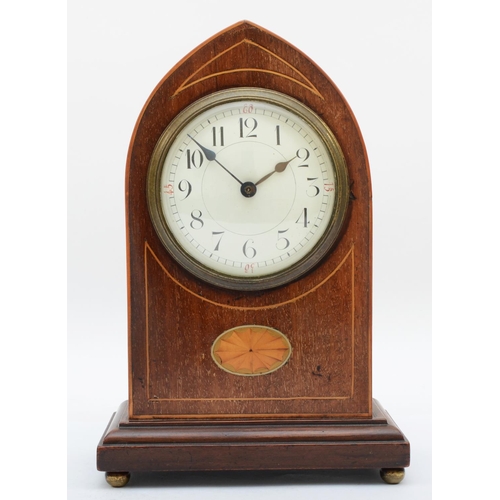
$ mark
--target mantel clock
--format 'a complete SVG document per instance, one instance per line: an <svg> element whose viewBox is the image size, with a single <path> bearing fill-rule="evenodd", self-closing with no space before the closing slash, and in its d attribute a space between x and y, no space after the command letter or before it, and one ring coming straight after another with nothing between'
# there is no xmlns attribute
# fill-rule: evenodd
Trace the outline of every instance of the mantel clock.
<svg viewBox="0 0 500 500"><path fill-rule="evenodd" d="M306 56L279 37L245 20L223 31L194 50L167 74L147 100L134 129L127 161L126 188L129 336L129 399L115 412L97 448L97 465L113 486L125 485L132 471L286 470L379 468L385 482L399 483L409 462L409 442L371 393L371 191L368 161L361 133L348 104L330 79Z"/></svg>

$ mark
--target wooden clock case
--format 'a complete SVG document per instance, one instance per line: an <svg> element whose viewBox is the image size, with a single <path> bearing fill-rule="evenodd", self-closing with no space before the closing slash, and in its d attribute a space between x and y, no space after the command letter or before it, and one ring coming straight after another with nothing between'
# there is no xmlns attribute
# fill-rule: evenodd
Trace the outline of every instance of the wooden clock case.
<svg viewBox="0 0 500 500"><path fill-rule="evenodd" d="M372 236L370 172L363 140L352 111L335 85L308 57L280 38L246 20L228 28L202 44L182 60L159 83L142 110L132 136L127 162L126 185L129 339L129 400L122 404L112 418L97 449L97 468L108 473L108 481L115 486L125 484L132 471L165 471L374 468L383 468L386 481L399 482L403 469L409 465L409 442L371 394L371 310ZM347 218L334 248L311 272L290 284L266 291L244 292L219 288L199 280L175 262L158 239L149 216L146 195L147 170L153 150L164 129L177 114L192 102L216 91L237 87L255 87L279 91L304 103L324 120L339 142L348 167L351 197ZM237 376L220 369L209 354L213 343L222 332L239 325L262 325L280 330L292 344L292 354L285 366L271 373L254 377Z"/></svg>

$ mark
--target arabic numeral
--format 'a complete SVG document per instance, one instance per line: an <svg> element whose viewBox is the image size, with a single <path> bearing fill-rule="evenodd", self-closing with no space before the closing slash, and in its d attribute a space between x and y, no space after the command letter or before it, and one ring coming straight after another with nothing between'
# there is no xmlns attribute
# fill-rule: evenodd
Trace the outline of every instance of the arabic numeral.
<svg viewBox="0 0 500 500"><path fill-rule="evenodd" d="M247 119L239 118L240 132L240 138L248 138L257 137L257 135L253 133L259 124L255 118L245 118Z"/></svg>
<svg viewBox="0 0 500 500"><path fill-rule="evenodd" d="M214 250L215 252L219 251L220 244L223 236L226 233L223 231L215 232L214 230L212 233L212 237L218 237Z"/></svg>
<svg viewBox="0 0 500 500"><path fill-rule="evenodd" d="M189 181L185 180L187 179L182 179L178 184L178 190L183 193L186 193L183 199L184 200L190 196L192 190L192 186Z"/></svg>
<svg viewBox="0 0 500 500"><path fill-rule="evenodd" d="M213 142L213 146L224 146L224 131L223 126L219 127L219 133L217 133L217 129L216 127L212 127Z"/></svg>
<svg viewBox="0 0 500 500"><path fill-rule="evenodd" d="M314 180L315 182L318 178L317 177L313 178L309 178L311 177L307 178L308 181L313 181L308 187L307 191L306 192L307 196L311 197L315 197L320 193L320 189L318 186L314 185Z"/></svg>
<svg viewBox="0 0 500 500"><path fill-rule="evenodd" d="M190 225L193 229L197 230L201 229L204 225L204 223L202 219L203 213L199 210L196 209L191 212L191 216L193 220L191 221Z"/></svg>
<svg viewBox="0 0 500 500"><path fill-rule="evenodd" d="M310 151L305 148L300 148L297 152L296 154L297 158L303 162L305 162L309 159L310 155ZM309 167L309 165L305 163L303 163L298 166L298 168L307 167Z"/></svg>
<svg viewBox="0 0 500 500"><path fill-rule="evenodd" d="M285 230L278 230L278 235L277 239L276 248L280 250L284 250L289 247L290 243L290 241L281 234L288 232L288 229Z"/></svg>
<svg viewBox="0 0 500 500"><path fill-rule="evenodd" d="M193 167L197 169L201 168L204 158L203 153L199 150L198 149L192 152L190 151L192 150L188 149L186 150L187 168L187 169L191 169Z"/></svg>
<svg viewBox="0 0 500 500"><path fill-rule="evenodd" d="M249 259L253 259L256 255L257 254L256 249L250 246L249 244L253 244L254 240L252 239L248 239L243 246L243 254Z"/></svg>
<svg viewBox="0 0 500 500"><path fill-rule="evenodd" d="M303 227L307 228L307 227L310 222L308 219L307 208L304 208L303 210L296 221L297 224L299 224L303 225Z"/></svg>

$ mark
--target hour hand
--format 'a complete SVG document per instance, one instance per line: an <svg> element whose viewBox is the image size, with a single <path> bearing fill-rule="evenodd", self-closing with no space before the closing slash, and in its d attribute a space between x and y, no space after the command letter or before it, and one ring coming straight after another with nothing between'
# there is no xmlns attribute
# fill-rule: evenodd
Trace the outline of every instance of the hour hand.
<svg viewBox="0 0 500 500"><path fill-rule="evenodd" d="M284 171L289 163L294 159L297 157L293 157L293 158L287 161L277 163L273 171L272 171L264 176L255 183L256 186L264 181L270 177L276 172L280 173Z"/></svg>
<svg viewBox="0 0 500 500"><path fill-rule="evenodd" d="M200 144L198 141L188 134L188 137L196 143L200 148L203 152L208 161L214 161L220 166L228 173L241 185L243 184L236 176L223 165L216 159L216 153Z"/></svg>

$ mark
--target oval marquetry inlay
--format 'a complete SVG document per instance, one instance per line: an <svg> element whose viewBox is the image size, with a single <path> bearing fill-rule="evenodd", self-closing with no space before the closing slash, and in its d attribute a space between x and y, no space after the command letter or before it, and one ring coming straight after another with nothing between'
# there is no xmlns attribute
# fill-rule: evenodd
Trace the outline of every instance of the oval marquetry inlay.
<svg viewBox="0 0 500 500"><path fill-rule="evenodd" d="M268 374L282 367L288 360L292 350L288 339L280 332L272 328L255 325L245 325L233 328L221 334L215 341L212 347L212 356L217 365L224 370L235 375L255 376Z"/></svg>

